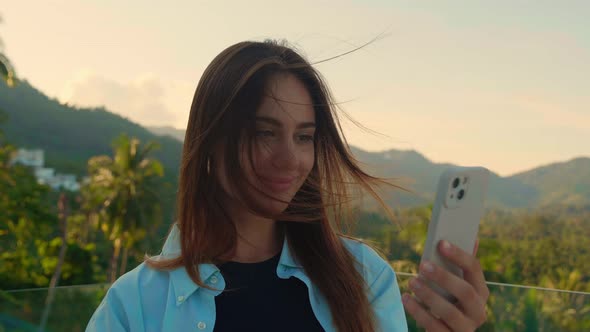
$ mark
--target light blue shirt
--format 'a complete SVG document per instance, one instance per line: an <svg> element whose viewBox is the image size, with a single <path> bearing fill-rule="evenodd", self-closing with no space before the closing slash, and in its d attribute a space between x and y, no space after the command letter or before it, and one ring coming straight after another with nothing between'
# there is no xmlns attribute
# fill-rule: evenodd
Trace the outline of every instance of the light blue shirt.
<svg viewBox="0 0 590 332"><path fill-rule="evenodd" d="M218 268L212 264L203 264L199 266L200 277L207 285L219 290L215 291L200 287L191 280L184 267L169 271L156 271L143 263L116 280L110 288L88 323L86 331L195 331L212 332L214 327L216 318L215 298L225 287L225 282ZM369 286L369 299L379 324L379 331L407 331L407 325L396 276L391 266L367 245L347 238L342 238L346 247L363 266L361 273ZM315 316L326 332L336 331L327 301L291 254L286 237L276 272L278 277L284 279L295 277L304 282L308 289L310 303ZM161 254L156 257L172 258L180 255L179 228L175 225L165 243Z"/></svg>

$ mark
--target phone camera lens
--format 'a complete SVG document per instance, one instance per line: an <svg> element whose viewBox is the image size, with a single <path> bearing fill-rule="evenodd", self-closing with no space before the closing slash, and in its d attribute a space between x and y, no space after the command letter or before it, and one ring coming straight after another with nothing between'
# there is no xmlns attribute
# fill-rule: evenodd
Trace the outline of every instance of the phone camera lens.
<svg viewBox="0 0 590 332"><path fill-rule="evenodd" d="M462 188L458 193L457 197L460 201L464 196L465 192Z"/></svg>
<svg viewBox="0 0 590 332"><path fill-rule="evenodd" d="M453 188L457 188L458 187L460 183L460 179L458 178L456 178L454 179L452 184Z"/></svg>

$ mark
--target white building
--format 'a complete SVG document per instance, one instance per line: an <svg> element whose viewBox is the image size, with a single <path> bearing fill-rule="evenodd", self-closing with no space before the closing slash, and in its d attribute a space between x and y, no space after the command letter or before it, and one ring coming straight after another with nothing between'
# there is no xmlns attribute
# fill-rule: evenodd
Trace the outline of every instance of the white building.
<svg viewBox="0 0 590 332"><path fill-rule="evenodd" d="M40 149L32 150L27 150L22 148L17 150L16 154L12 160L11 159L11 164L20 164L31 167L43 167L44 163L44 151Z"/></svg>
<svg viewBox="0 0 590 332"><path fill-rule="evenodd" d="M46 184L48 184L52 178L54 178L55 174L55 170L52 168L36 167L38 168L34 168L34 173L39 183Z"/></svg>
<svg viewBox="0 0 590 332"><path fill-rule="evenodd" d="M33 150L19 149L11 161L10 165L19 164L32 167L36 178L39 183L50 186L54 190L59 190L60 188L72 191L77 191L80 189L80 185L76 180L76 176L72 174L63 174L55 173L55 169L51 168L44 168L44 151L39 149Z"/></svg>
<svg viewBox="0 0 590 332"><path fill-rule="evenodd" d="M80 189L80 185L76 180L76 176L69 174L57 174L49 181L48 185L55 190L57 190L61 188L72 191L77 191Z"/></svg>

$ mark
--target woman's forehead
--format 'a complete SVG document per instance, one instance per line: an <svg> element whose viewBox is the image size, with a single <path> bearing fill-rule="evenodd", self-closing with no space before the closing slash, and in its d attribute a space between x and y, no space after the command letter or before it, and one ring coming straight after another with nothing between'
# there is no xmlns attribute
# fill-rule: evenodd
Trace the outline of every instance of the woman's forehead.
<svg viewBox="0 0 590 332"><path fill-rule="evenodd" d="M308 92L304 84L293 75L282 75L275 78L269 87L265 96L263 97L262 102L256 113L257 117L267 117L276 119L282 123L292 121L296 123L305 122L313 122L315 119L315 114L311 97Z"/></svg>

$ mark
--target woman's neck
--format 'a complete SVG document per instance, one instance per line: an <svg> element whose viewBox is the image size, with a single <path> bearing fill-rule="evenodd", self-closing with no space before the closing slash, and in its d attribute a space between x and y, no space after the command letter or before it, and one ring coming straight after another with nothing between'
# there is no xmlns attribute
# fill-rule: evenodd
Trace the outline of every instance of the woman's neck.
<svg viewBox="0 0 590 332"><path fill-rule="evenodd" d="M237 262L247 263L251 263L264 261L278 254L282 249L284 237L284 228L282 224L273 220L254 215L248 212L243 212L232 216L237 232L237 238L236 249L233 256L229 260Z"/></svg>

